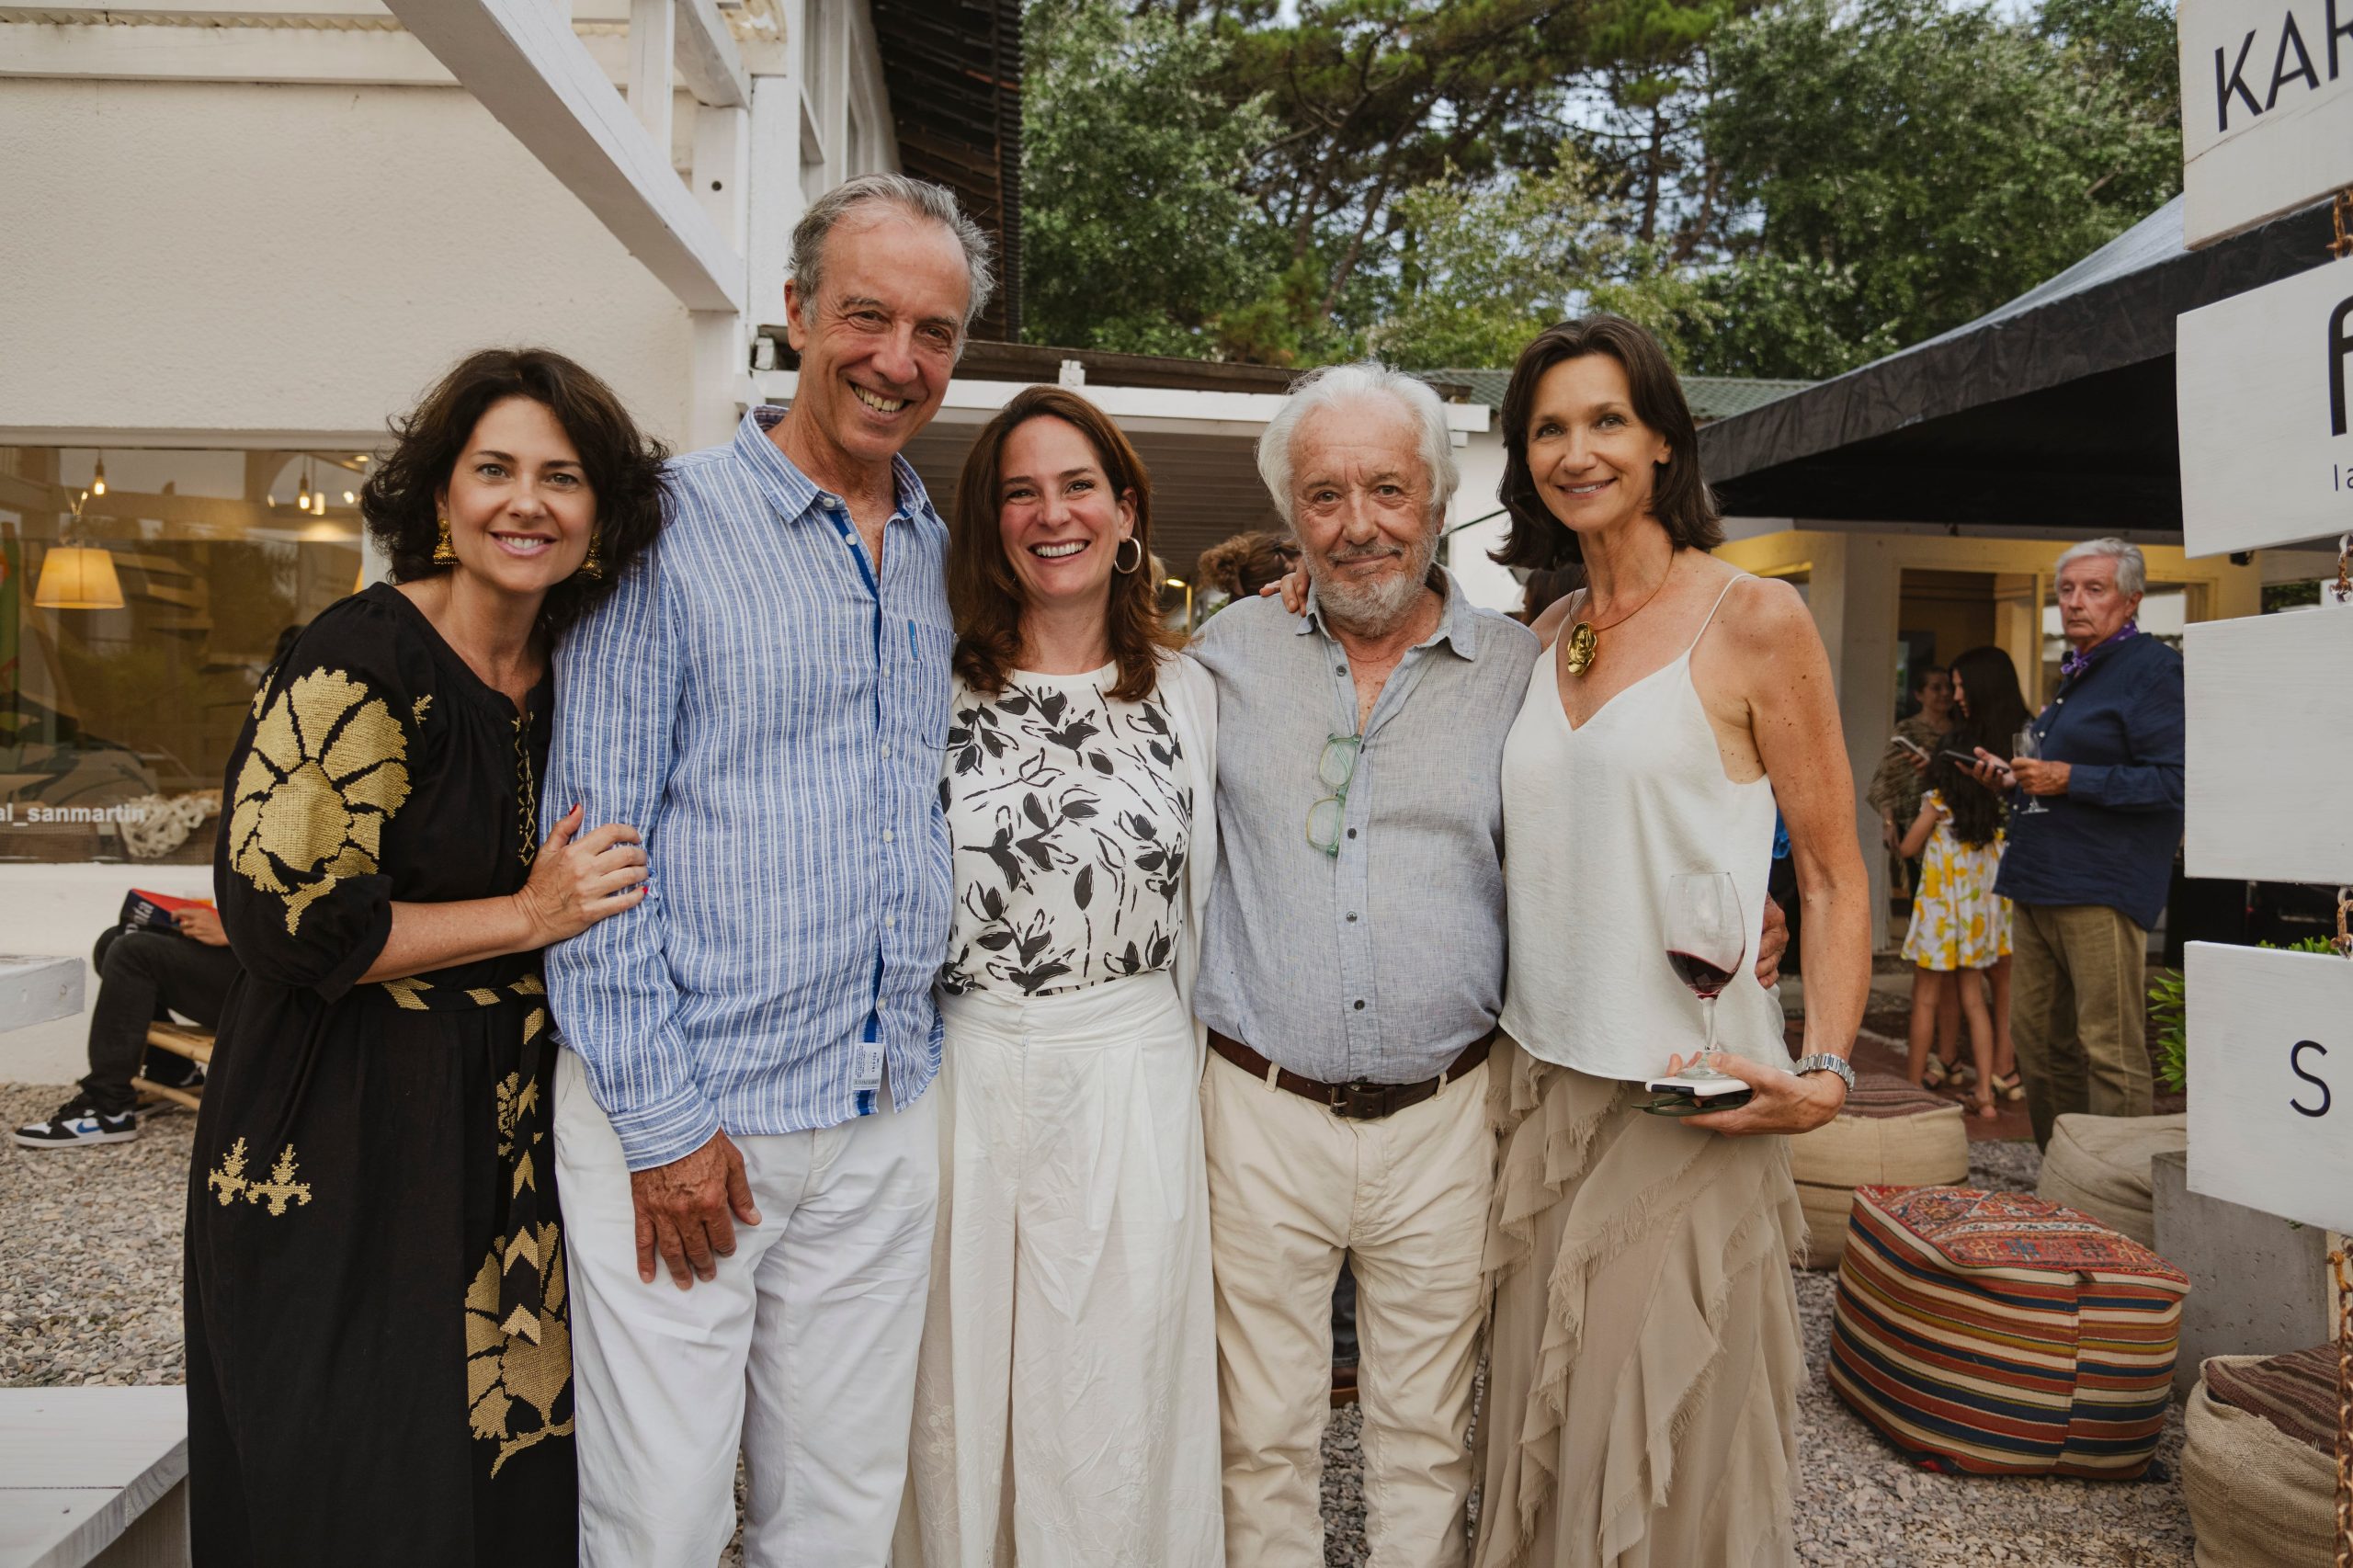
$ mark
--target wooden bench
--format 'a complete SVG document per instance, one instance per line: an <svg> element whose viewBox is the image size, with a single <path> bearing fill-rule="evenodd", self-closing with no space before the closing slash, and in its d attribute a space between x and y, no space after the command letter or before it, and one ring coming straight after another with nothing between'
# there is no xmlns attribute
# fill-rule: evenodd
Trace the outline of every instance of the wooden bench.
<svg viewBox="0 0 2353 1568"><path fill-rule="evenodd" d="M146 1038L147 1045L208 1066L214 1040L213 1031L159 1022L149 1025ZM133 1076L132 1086L142 1095L194 1109L199 1107L199 1092L156 1084L142 1076Z"/></svg>
<svg viewBox="0 0 2353 1568"><path fill-rule="evenodd" d="M186 1480L188 1469L185 1392L180 1387L0 1389L0 1568L183 1568L190 1562Z"/></svg>

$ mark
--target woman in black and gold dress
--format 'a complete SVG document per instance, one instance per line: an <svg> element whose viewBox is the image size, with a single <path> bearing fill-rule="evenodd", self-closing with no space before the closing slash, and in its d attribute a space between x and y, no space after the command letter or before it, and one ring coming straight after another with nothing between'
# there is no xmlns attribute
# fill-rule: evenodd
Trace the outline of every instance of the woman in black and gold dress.
<svg viewBox="0 0 2353 1568"><path fill-rule="evenodd" d="M399 447L369 480L361 509L394 578L335 604L314 620L263 685L228 771L215 891L243 973L228 995L198 1125L186 1242L192 1532L199 1565L573 1563L578 1551L564 1258L548 1133L554 1051L537 951L642 899L645 860L632 830L611 825L574 839L575 815L539 843L536 794L550 736L549 644L659 527L660 448L642 437L608 388L559 355L487 350L460 364L399 430Z"/></svg>

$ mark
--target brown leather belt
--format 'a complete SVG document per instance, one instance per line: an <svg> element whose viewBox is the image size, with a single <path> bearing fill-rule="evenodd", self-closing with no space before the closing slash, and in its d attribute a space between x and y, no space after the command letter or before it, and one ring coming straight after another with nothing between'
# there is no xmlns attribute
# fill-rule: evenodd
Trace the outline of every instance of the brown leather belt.
<svg viewBox="0 0 2353 1568"><path fill-rule="evenodd" d="M1242 1042L1212 1029L1207 1034L1211 1051L1261 1081L1271 1081L1275 1086L1321 1104L1341 1119L1379 1120L1435 1096L1446 1084L1465 1074L1485 1061L1493 1041L1492 1034L1468 1045L1438 1076L1415 1083L1392 1085L1365 1082L1332 1085L1279 1068Z"/></svg>

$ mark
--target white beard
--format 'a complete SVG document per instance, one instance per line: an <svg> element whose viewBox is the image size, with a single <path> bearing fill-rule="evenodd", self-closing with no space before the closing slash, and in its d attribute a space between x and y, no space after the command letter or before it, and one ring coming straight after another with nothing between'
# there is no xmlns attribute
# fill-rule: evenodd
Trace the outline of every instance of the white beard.
<svg viewBox="0 0 2353 1568"><path fill-rule="evenodd" d="M1406 570L1394 572L1370 581L1343 581L1336 577L1332 564L1308 552L1303 558L1320 606L1329 619L1361 636L1380 637L1396 629L1414 610L1426 585L1439 539L1434 527L1405 557Z"/></svg>

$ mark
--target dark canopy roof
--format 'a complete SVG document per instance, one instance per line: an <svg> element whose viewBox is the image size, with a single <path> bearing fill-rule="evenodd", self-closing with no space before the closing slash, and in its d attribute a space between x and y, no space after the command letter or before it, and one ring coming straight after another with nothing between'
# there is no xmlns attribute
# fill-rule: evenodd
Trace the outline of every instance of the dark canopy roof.
<svg viewBox="0 0 2353 1568"><path fill-rule="evenodd" d="M2099 531L2179 531L2181 516L2174 358L2177 314L2302 271L2329 259L2326 202L2193 252L2185 249L2179 198L2068 270L1978 320L1835 379L1702 428L1699 446L1706 472L1728 514L1824 520L1987 524Z"/></svg>
<svg viewBox="0 0 2353 1568"><path fill-rule="evenodd" d="M1020 222L1022 50L1019 0L870 0L895 129L903 172L948 187L962 207L996 241L1000 278L998 291L973 327L980 336L1010 341L1019 339L1023 271Z"/></svg>

